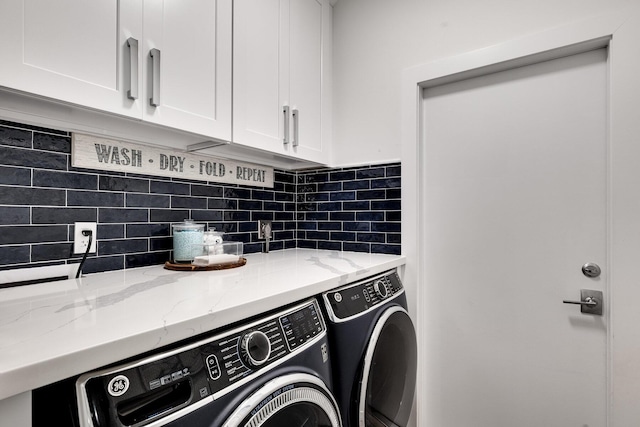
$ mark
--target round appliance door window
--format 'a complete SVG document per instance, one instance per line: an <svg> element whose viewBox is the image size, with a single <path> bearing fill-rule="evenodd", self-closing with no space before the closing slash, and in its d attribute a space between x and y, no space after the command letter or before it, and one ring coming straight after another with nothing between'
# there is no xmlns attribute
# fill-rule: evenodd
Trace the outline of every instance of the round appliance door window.
<svg viewBox="0 0 640 427"><path fill-rule="evenodd" d="M222 427L341 427L340 418L335 400L323 382L316 377L306 374L292 374L274 379L266 384L246 401L241 404L225 423Z"/></svg>
<svg viewBox="0 0 640 427"><path fill-rule="evenodd" d="M335 425L328 414L321 407L309 402L294 403L281 409L270 416L261 426L266 427L281 427L285 426L298 427L314 426L319 427L331 427ZM250 426L255 424L246 424Z"/></svg>
<svg viewBox="0 0 640 427"><path fill-rule="evenodd" d="M414 398L417 373L417 346L415 329L407 312L399 306L386 310L376 324L365 355L359 399L358 426L396 426L405 427L408 422Z"/></svg>

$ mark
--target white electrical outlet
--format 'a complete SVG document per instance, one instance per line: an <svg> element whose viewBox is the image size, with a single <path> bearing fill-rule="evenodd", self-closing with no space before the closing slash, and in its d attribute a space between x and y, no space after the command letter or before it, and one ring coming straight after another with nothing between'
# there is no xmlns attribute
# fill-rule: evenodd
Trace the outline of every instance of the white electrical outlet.
<svg viewBox="0 0 640 427"><path fill-rule="evenodd" d="M89 242L89 236L82 235L82 232L86 230L90 230L92 234L90 253L95 253L97 247L96 243L97 237L97 222L76 222L74 226L74 254L83 254L86 252L87 246Z"/></svg>

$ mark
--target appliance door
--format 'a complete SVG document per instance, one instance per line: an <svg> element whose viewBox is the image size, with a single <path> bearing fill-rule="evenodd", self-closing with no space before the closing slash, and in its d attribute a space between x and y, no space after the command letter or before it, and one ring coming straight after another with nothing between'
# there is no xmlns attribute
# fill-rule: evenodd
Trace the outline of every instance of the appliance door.
<svg viewBox="0 0 640 427"><path fill-rule="evenodd" d="M377 321L365 354L360 390L358 398L359 406L358 421L360 427L368 426L372 427L393 426L405 427L409 419L414 398L417 373L417 346L415 329L407 311L400 307L394 307L385 311Z"/></svg>
<svg viewBox="0 0 640 427"><path fill-rule="evenodd" d="M240 405L224 424L223 427L341 427L341 421L336 402L324 383L319 379L311 375L299 373L286 375L269 381Z"/></svg>

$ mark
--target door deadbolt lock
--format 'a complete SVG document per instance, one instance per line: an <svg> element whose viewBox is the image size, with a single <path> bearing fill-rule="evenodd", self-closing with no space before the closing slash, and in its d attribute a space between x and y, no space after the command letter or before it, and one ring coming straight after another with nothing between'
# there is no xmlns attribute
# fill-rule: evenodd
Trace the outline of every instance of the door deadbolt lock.
<svg viewBox="0 0 640 427"><path fill-rule="evenodd" d="M583 274L587 277L594 278L599 277L601 273L601 269L597 264L593 263L586 263L586 264L582 266L582 270Z"/></svg>
<svg viewBox="0 0 640 427"><path fill-rule="evenodd" d="M599 291L585 289L580 290L580 301L563 300L563 303L570 304L576 304L581 306L581 313L599 315L603 315L603 293Z"/></svg>

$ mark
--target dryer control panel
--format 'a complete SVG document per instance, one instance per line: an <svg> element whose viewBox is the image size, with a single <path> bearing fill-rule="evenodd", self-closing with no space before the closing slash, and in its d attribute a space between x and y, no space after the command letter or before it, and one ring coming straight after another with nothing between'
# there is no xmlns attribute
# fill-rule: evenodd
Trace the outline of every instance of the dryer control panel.
<svg viewBox="0 0 640 427"><path fill-rule="evenodd" d="M325 301L330 318L334 321L339 321L362 314L372 309L377 305L388 301L401 294L404 290L400 279L396 271L395 270L352 284L324 293L323 297Z"/></svg>
<svg viewBox="0 0 640 427"><path fill-rule="evenodd" d="M288 356L303 350L317 340L326 335L326 326L320 312L317 300L313 299L304 303L208 338L136 361L80 376L76 384L81 426L132 426L143 425L157 419L166 417L173 413L208 399L215 399L237 388L285 360Z"/></svg>

